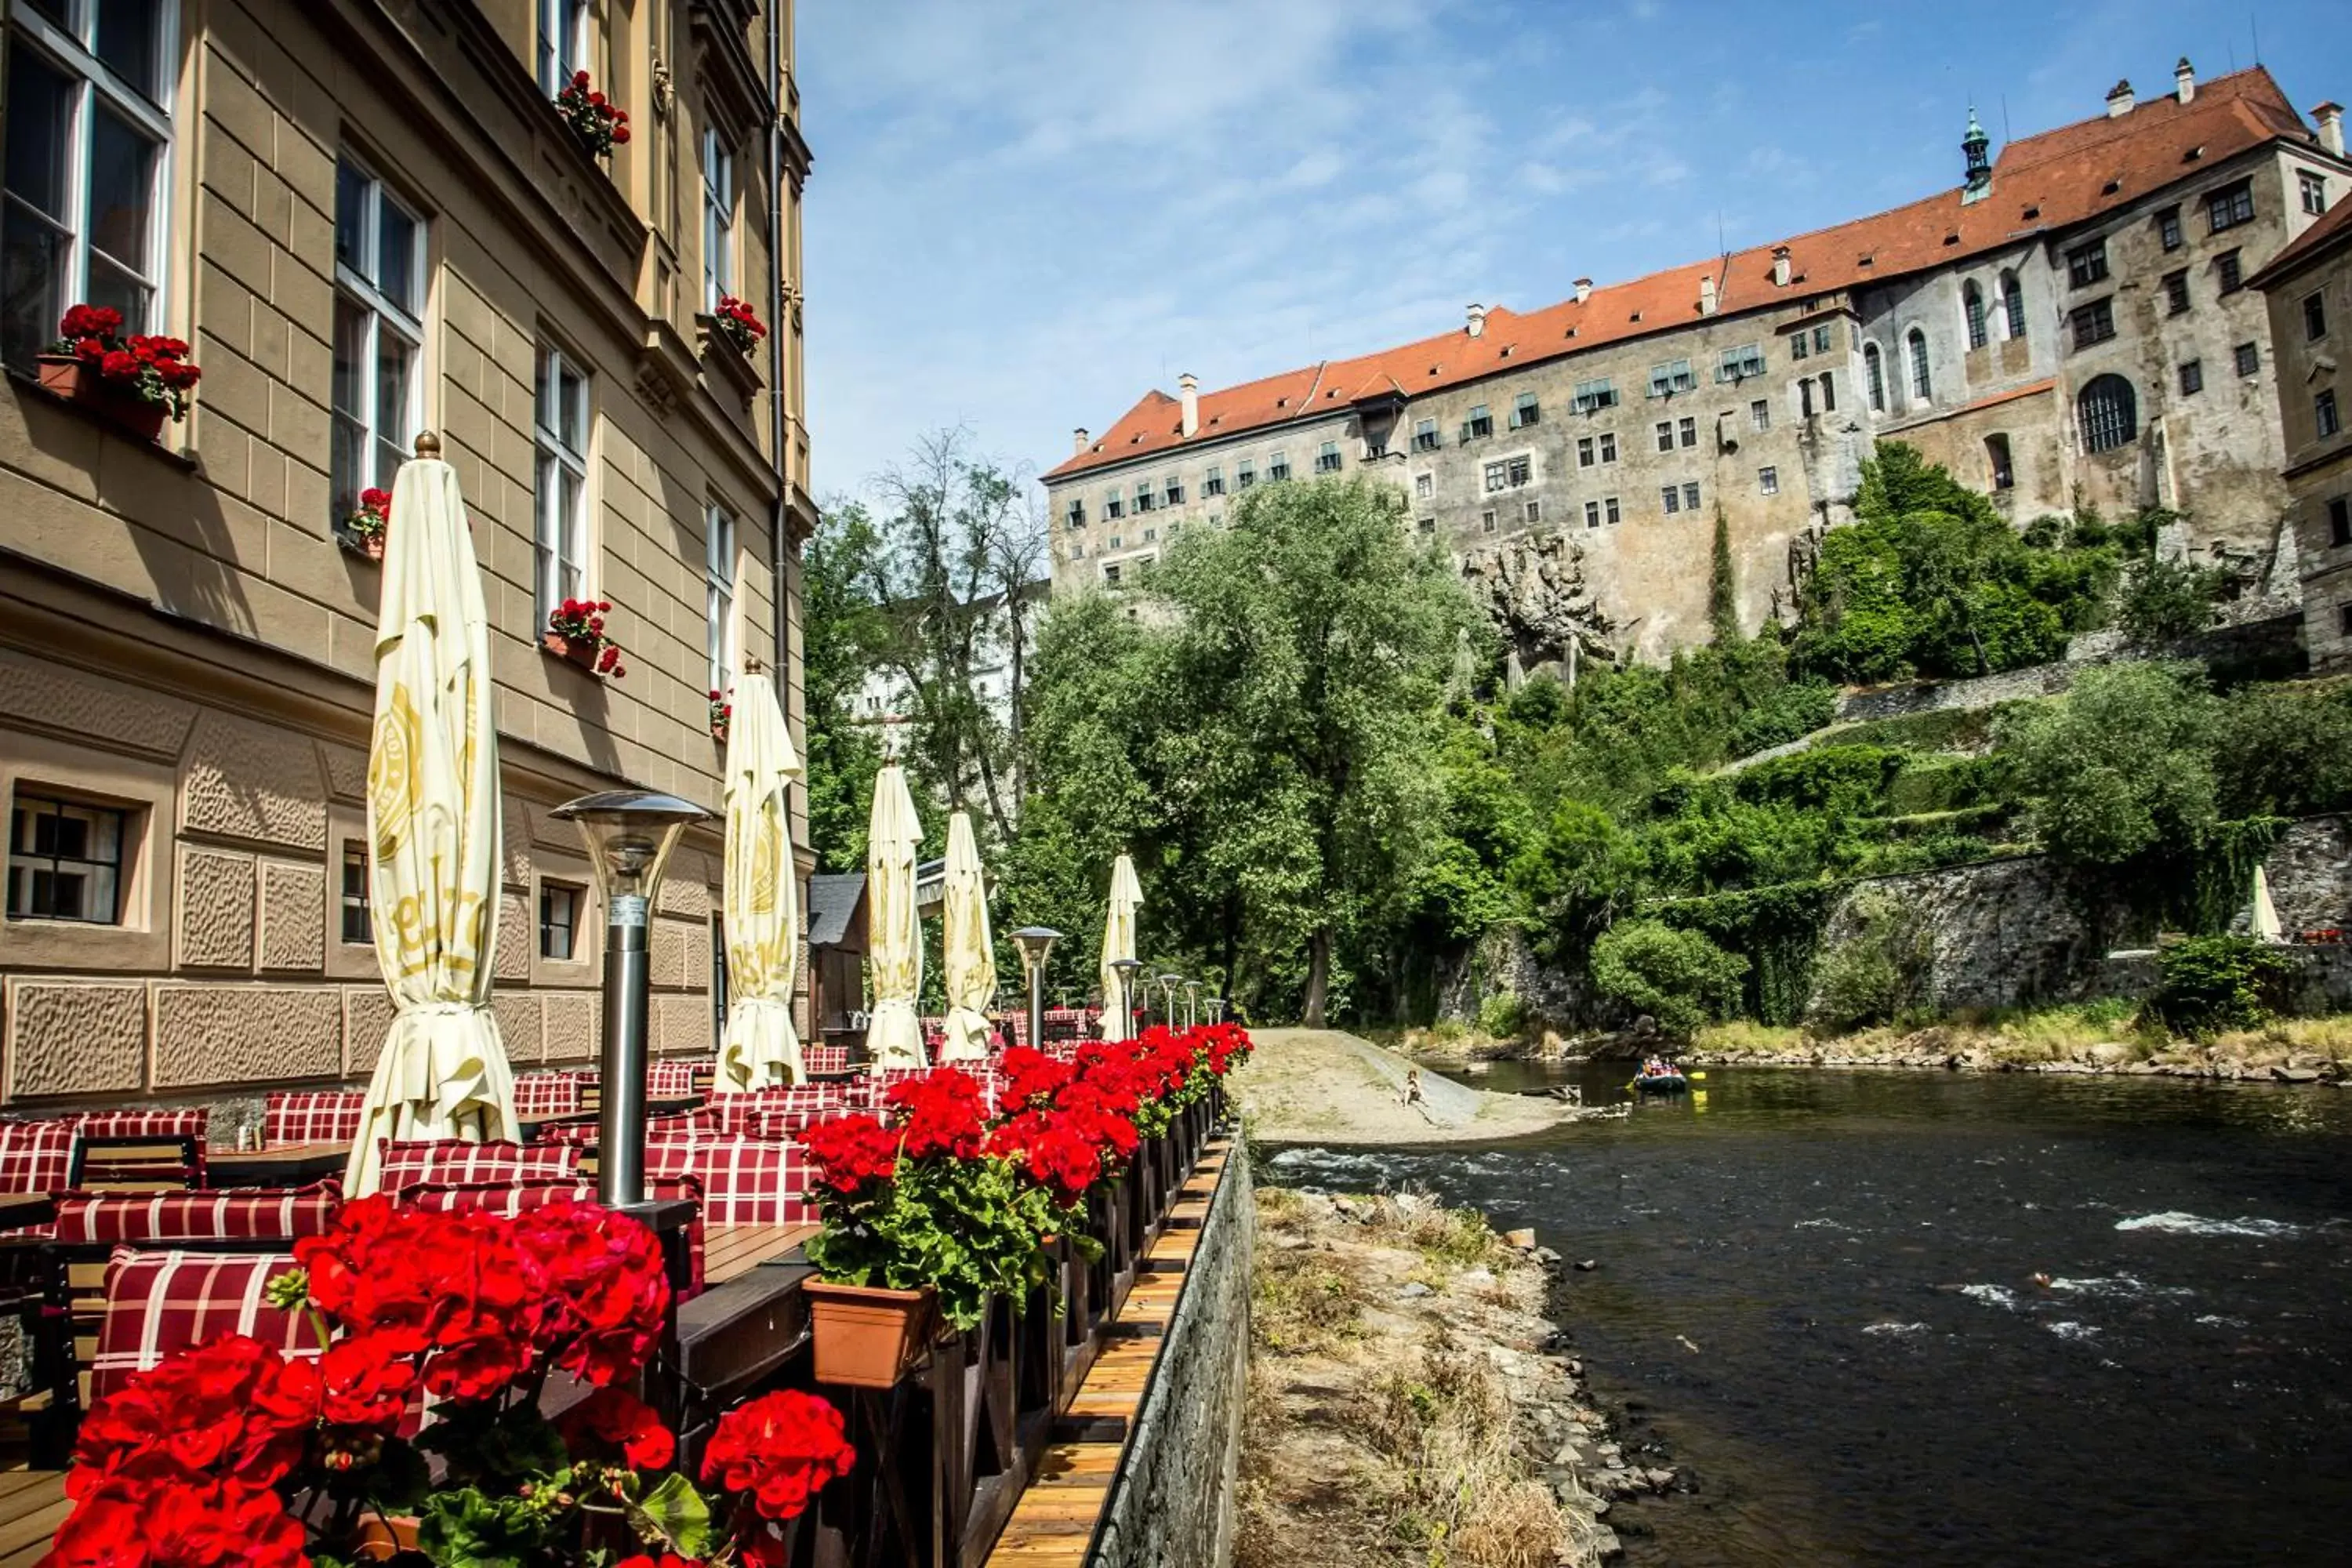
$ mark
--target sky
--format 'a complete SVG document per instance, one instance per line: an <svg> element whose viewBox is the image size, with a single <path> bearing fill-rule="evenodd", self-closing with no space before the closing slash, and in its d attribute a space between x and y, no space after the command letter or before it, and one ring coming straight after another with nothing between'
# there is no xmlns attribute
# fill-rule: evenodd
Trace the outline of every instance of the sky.
<svg viewBox="0 0 2352 1568"><path fill-rule="evenodd" d="M1074 426L1103 432L1144 394L1191 370L1211 389L1457 327L1468 302L1532 310L1566 297L1580 275L1603 284L1875 212L1960 183L1959 142L1971 100L1995 142L2098 114L2119 76L2147 98L2168 89L2180 55L2206 79L2263 59L2297 109L2352 99L2352 37L2343 0L2195 5L2178 0L1762 5L1727 0L800 0L798 58L803 130L815 156L805 195L806 331L814 492L824 501L862 493L925 432L963 426L975 451L1016 472L1041 473L1070 455Z"/></svg>

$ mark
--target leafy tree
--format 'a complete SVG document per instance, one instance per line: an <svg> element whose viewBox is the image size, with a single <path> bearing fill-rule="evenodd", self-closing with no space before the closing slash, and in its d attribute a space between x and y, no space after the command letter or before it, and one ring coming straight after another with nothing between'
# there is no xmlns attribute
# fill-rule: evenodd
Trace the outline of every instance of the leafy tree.
<svg viewBox="0 0 2352 1568"><path fill-rule="evenodd" d="M2273 1015L2283 985L2295 966L2285 954L2254 939L2243 935L2221 934L2189 939L2158 952L2158 963L2161 978L2158 989L2149 999L2149 1010L2169 1029L2194 1037L2259 1026Z"/></svg>
<svg viewBox="0 0 2352 1568"><path fill-rule="evenodd" d="M2220 809L2226 817L2294 816L2344 809L2352 804L2352 684L2253 686L2237 690L2217 710L2215 741Z"/></svg>
<svg viewBox="0 0 2352 1568"><path fill-rule="evenodd" d="M2055 856L2083 863L2113 866L2155 851L2189 856L2204 847L2219 822L2214 760L2215 706L2199 666L2144 662L2086 669L2063 702L2031 705L2003 714L1996 728L1997 744L2013 762L2041 838Z"/></svg>
<svg viewBox="0 0 2352 1568"><path fill-rule="evenodd" d="M857 563L876 548L872 521L861 504L837 501L826 509L824 523L804 547L803 561L803 649L805 763L810 841L821 870L841 872L863 868L873 780L882 759L872 730L856 722L852 704L869 666L869 649L880 634L874 606L862 589Z"/></svg>
<svg viewBox="0 0 2352 1568"><path fill-rule="evenodd" d="M1737 641L1740 636L1734 558L1732 552L1727 515L1719 500L1716 509L1709 604L1710 622L1715 642L1720 645Z"/></svg>
<svg viewBox="0 0 2352 1568"><path fill-rule="evenodd" d="M1646 1013L1671 1034L1685 1037L1706 1022L1729 1016L1738 1008L1748 963L1745 958L1724 951L1701 932L1673 928L1654 920L1634 920L1612 927L1593 944L1591 974L1598 993L1639 1013Z"/></svg>
<svg viewBox="0 0 2352 1568"><path fill-rule="evenodd" d="M2118 609L2117 623L2137 641L2158 644L2173 642L2211 626L2222 574L2198 568L2185 562L2150 558L2137 564L2128 575Z"/></svg>
<svg viewBox="0 0 2352 1568"><path fill-rule="evenodd" d="M1853 929L1843 942L1820 954L1809 1013L1814 1022L1841 1029L1897 1020L1927 1002L1932 956L1931 928L1923 910L1901 903L1877 886L1866 886L1853 895Z"/></svg>

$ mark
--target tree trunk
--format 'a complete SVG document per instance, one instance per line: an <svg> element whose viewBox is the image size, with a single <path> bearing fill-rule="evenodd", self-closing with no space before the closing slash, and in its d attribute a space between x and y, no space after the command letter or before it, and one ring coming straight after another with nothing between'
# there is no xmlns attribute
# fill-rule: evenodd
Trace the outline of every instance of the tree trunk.
<svg viewBox="0 0 2352 1568"><path fill-rule="evenodd" d="M1329 976L1331 933L1328 925L1316 929L1310 939L1310 964L1307 985L1303 1021L1306 1027L1321 1028L1326 1027L1326 1005Z"/></svg>

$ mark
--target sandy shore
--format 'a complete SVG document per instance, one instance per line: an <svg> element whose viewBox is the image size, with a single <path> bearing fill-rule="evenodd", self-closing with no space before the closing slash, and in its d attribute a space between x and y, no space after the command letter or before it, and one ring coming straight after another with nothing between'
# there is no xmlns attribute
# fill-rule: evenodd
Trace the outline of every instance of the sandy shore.
<svg viewBox="0 0 2352 1568"><path fill-rule="evenodd" d="M1478 1091L1426 1070L1422 1073L1423 1104L1402 1104L1401 1092L1412 1062L1341 1031L1272 1028L1254 1032L1256 1054L1232 1081L1255 1139L1265 1141L1405 1144L1491 1140L1538 1132L1564 1120L1568 1108L1555 1100Z"/></svg>

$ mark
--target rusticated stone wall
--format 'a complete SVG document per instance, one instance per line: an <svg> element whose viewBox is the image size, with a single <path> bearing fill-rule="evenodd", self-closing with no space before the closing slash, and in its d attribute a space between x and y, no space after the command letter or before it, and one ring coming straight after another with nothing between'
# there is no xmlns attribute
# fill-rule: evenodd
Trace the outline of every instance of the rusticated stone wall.
<svg viewBox="0 0 2352 1568"><path fill-rule="evenodd" d="M1088 1562L1089 1568L1221 1568L1233 1557L1238 1474L1249 1356L1249 1310L1256 1216L1244 1143L1238 1132L1190 1265L1189 1281L1167 1331L1158 1364Z"/></svg>

